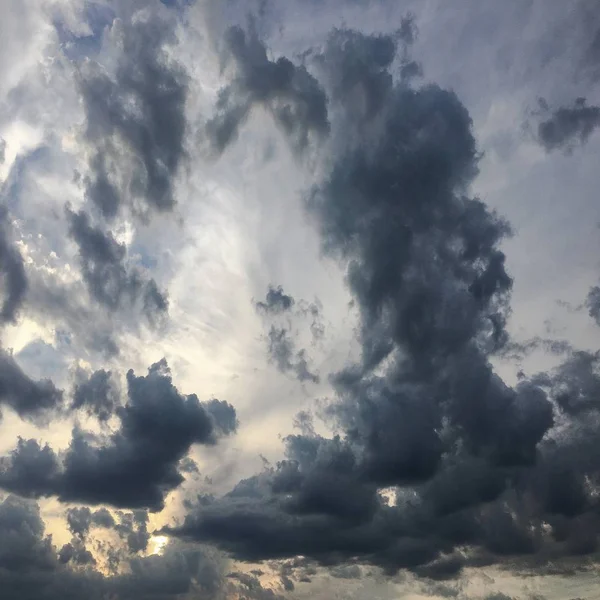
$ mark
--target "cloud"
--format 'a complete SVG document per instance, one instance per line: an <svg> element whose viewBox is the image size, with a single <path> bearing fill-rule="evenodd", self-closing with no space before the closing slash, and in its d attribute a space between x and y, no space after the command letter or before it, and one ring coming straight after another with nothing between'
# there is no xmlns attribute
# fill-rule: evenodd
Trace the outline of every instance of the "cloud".
<svg viewBox="0 0 600 600"><path fill-rule="evenodd" d="M108 218L114 218L123 204L130 206L136 213L145 214L150 209L162 212L172 210L175 205L174 180L185 154L184 143L186 128L185 109L188 90L188 78L182 66L169 57L166 47L176 41L172 21L159 15L158 10L150 13L139 12L131 21L114 21L112 31L119 49L118 61L115 73L110 73L94 61L88 61L82 66L79 78L79 89L86 114L85 139L93 151L89 165L90 173L85 182L87 198Z"/></svg>
<svg viewBox="0 0 600 600"><path fill-rule="evenodd" d="M301 382L310 381L317 384L320 380L318 374L314 373L309 365L306 349L297 349L297 344L292 328L292 317L300 317L311 316L312 320L310 328L314 340L321 337L324 329L320 317L319 308L315 303L309 304L301 300L297 310L293 310L296 303L292 296L284 293L282 286L275 287L270 285L267 292L265 300L254 303L257 312L268 322L276 320L276 323L271 323L266 337L269 359L282 374L291 373Z"/></svg>
<svg viewBox="0 0 600 600"><path fill-rule="evenodd" d="M42 421L60 408L63 398L63 393L49 380L34 381L25 374L16 362L11 354L0 348L0 406L6 406L12 409L22 418Z"/></svg>
<svg viewBox="0 0 600 600"><path fill-rule="evenodd" d="M294 342L286 328L279 328L273 325L268 332L268 352L270 358L280 372L285 373L292 372L300 382L309 381L315 383L319 383L319 376L310 370L304 349L296 350Z"/></svg>
<svg viewBox="0 0 600 600"><path fill-rule="evenodd" d="M225 65L232 63L236 74L231 82L220 90L216 108L216 115L207 122L206 133L214 149L221 154L237 137L240 127L248 118L254 106L262 106L271 114L277 124L289 138L294 149L299 152L306 148L313 136L322 137L329 132L326 96L315 78L302 66L295 65L287 58L281 57L274 61L269 59L265 45L259 38L254 28L248 33L236 26L227 30L224 41L223 60Z"/></svg>
<svg viewBox="0 0 600 600"><path fill-rule="evenodd" d="M283 288L280 286L275 287L269 286L265 301L260 301L255 304L257 310L266 314L279 314L290 310L294 306L295 302L293 297L284 293Z"/></svg>
<svg viewBox="0 0 600 600"><path fill-rule="evenodd" d="M115 527L115 522L113 517L107 509L103 508L93 511L85 507L79 507L67 508L66 513L67 523L69 531L75 536L83 540L87 537L91 527L110 528Z"/></svg>
<svg viewBox="0 0 600 600"><path fill-rule="evenodd" d="M75 427L69 449L60 457L46 444L43 448L34 440L20 440L15 450L3 459L0 474L0 487L28 497L58 496L61 501L94 504L109 504L117 507L163 509L166 495L180 485L185 479L178 469L178 463L194 444L214 445L219 438L234 433L237 427L235 411L228 403L216 400L201 403L195 395L182 396L173 384L166 361L162 360L149 368L148 375L138 377L130 370L127 375L128 391L128 403L118 411L120 428L104 441Z"/></svg>
<svg viewBox="0 0 600 600"><path fill-rule="evenodd" d="M546 561L596 552L599 527L594 493L585 483L600 467L590 443L598 431L600 414L595 402L597 374L588 356L573 353L569 346L560 346L567 359L554 373L526 378L512 388L494 371L491 361L511 342L506 327L512 283L500 245L511 232L508 224L468 191L478 171L478 155L469 114L456 95L430 83L416 88L409 80L390 77L396 39L337 30L316 59L328 90L338 81L351 82L352 92L329 97L333 142L322 162L328 167L307 198L307 208L318 225L324 251L341 262L359 314L360 360L331 377L337 397L322 410L327 423L339 434L328 439L307 428L298 435L285 437L285 459L255 476L241 481L223 498L203 498L181 524L164 529L177 538L215 543L238 560L256 561L302 557L327 565L369 563L392 573L404 568L435 581L458 577L464 567L495 563L540 565ZM391 502L379 493L383 488L394 490Z"/></svg>
<svg viewBox="0 0 600 600"><path fill-rule="evenodd" d="M596 322L600 326L600 287L594 285L590 290L587 297L586 302L589 314Z"/></svg>
<svg viewBox="0 0 600 600"><path fill-rule="evenodd" d="M150 323L154 323L168 311L168 300L165 294L160 292L155 281L148 278L142 273L135 270L129 273L125 266L126 249L124 245L118 243L110 233L106 233L90 224L88 215L82 211L75 213L67 209L67 213L70 224L70 234L78 246L83 278L90 294L96 301L110 310L117 310L126 306L141 303L141 309Z"/></svg>
<svg viewBox="0 0 600 600"><path fill-rule="evenodd" d="M549 152L559 150L571 151L576 144L584 145L595 130L600 124L600 106L588 106L585 98L578 98L572 106L560 107L551 111L548 117L539 123L537 129L538 142ZM547 114L550 110L545 101L541 101L542 112Z"/></svg>
<svg viewBox="0 0 600 600"><path fill-rule="evenodd" d="M78 379L73 392L73 397L71 405L71 410L85 410L88 414L96 416L102 422L106 422L114 415L119 404L118 392L113 381L111 372L101 369L88 376L80 371L77 375Z"/></svg>
<svg viewBox="0 0 600 600"><path fill-rule="evenodd" d="M0 323L15 322L18 311L23 302L27 289L27 279L21 255L11 242L9 237L8 214L5 208L0 207L0 280L3 285L3 290L0 296Z"/></svg>

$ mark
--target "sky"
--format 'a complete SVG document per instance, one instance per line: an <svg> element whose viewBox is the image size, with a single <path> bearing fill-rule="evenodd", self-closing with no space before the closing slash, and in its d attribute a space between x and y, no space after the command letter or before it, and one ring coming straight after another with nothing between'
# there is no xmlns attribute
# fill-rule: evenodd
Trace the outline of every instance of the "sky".
<svg viewBox="0 0 600 600"><path fill-rule="evenodd" d="M596 0L6 0L0 9L0 596L4 600L283 600L324 599L383 600L592 600L600 597L600 295L600 206L597 199L600 140L600 10Z"/></svg>

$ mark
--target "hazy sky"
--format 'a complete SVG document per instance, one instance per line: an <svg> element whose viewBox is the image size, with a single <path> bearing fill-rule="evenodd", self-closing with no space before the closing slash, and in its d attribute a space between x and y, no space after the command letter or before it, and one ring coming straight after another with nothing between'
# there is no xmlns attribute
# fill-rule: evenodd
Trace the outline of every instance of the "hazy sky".
<svg viewBox="0 0 600 600"><path fill-rule="evenodd" d="M6 0L0 7L0 592L1 600L400 599L450 598L491 600L600 598L600 253L599 155L600 149L600 7L595 0Z"/></svg>

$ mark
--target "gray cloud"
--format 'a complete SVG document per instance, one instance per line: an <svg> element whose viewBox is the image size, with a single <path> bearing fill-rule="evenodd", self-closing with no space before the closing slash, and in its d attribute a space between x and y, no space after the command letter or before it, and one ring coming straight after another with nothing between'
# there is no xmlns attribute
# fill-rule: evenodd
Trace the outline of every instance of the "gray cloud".
<svg viewBox="0 0 600 600"><path fill-rule="evenodd" d="M132 371L127 373L128 391L128 403L119 410L120 428L103 442L91 434L75 429L69 448L60 459L48 445L42 447L34 440L21 440L10 456L3 459L0 471L0 487L28 497L35 497L56 495L62 501L96 504L104 503L119 507L162 509L166 495L185 480L177 465L193 444L215 445L220 437L233 433L237 426L235 411L229 404L216 400L200 403L196 395L182 396L173 385L167 364L164 360L150 367L147 376L136 377Z"/></svg>
<svg viewBox="0 0 600 600"><path fill-rule="evenodd" d="M166 295L160 292L154 280L135 270L129 272L125 266L126 247L118 243L110 233L106 233L90 224L88 215L84 212L75 213L67 209L70 226L70 234L78 246L83 278L90 294L97 302L111 310L115 310L141 302L141 308L151 325L168 311L168 300Z"/></svg>
<svg viewBox="0 0 600 600"><path fill-rule="evenodd" d="M63 396L62 391L58 390L50 380L34 381L23 372L11 354L0 348L0 406L4 405L15 411L20 417L32 420L42 420L61 407Z"/></svg>
<svg viewBox="0 0 600 600"><path fill-rule="evenodd" d="M315 78L310 75L304 66L295 65L283 56L274 61L269 59L266 48L253 28L249 34L236 26L227 30L224 42L224 64L233 63L236 73L231 83L220 90L216 114L207 124L206 133L213 147L220 153L237 137L240 126L244 123L255 105L262 105L272 114L275 121L289 138L294 148L298 151L305 149L313 135L324 136L329 130L326 96Z"/></svg>
<svg viewBox="0 0 600 600"><path fill-rule="evenodd" d="M14 322L18 311L23 302L27 289L27 279L22 258L19 252L10 241L8 222L8 213L4 207L0 207L0 281L3 289L0 295L0 323Z"/></svg>
<svg viewBox="0 0 600 600"><path fill-rule="evenodd" d="M576 144L584 145L590 136L600 124L600 106L588 106L585 98L578 98L572 106L560 107L551 111L545 101L541 100L542 114L550 112L549 116L545 117L537 126L537 135L539 142L547 152L562 149L570 152Z"/></svg>
<svg viewBox="0 0 600 600"><path fill-rule="evenodd" d="M90 164L91 175L86 179L86 194L108 219L114 217L124 203L143 215L150 209L161 211L171 211L175 204L173 181L184 156L185 118L185 107L188 90L187 76L183 68L167 56L166 47L175 41L172 21L162 19L155 11L148 16L140 12L132 22L117 21L113 26L119 37L120 50L116 72L112 75L92 60L83 66L79 79L79 87L86 114L85 138L94 151Z"/></svg>
<svg viewBox="0 0 600 600"><path fill-rule="evenodd" d="M305 349L297 349L295 337L292 331L292 317L311 315L312 319L311 331L315 340L322 330L322 325L318 308L315 304L307 305L302 301L297 311L293 309L296 303L292 296L284 293L282 286L275 287L270 285L267 292L265 300L254 303L257 312L264 317L267 322L278 320L276 324L271 323L266 337L267 341L267 349L270 361L275 365L280 372L293 374L301 382L310 381L314 383L319 383L319 376L310 368Z"/></svg>
<svg viewBox="0 0 600 600"><path fill-rule="evenodd" d="M272 324L267 336L268 340L268 351L270 359L276 366L279 371L283 373L293 373L300 382L309 381L315 383L319 383L319 376L311 371L307 359L305 349L296 350L295 343L290 334L289 330L285 328L279 328Z"/></svg>
<svg viewBox="0 0 600 600"><path fill-rule="evenodd" d="M590 317L594 319L599 326L600 324L600 287L594 285L590 290L587 298L586 303Z"/></svg>
<svg viewBox="0 0 600 600"><path fill-rule="evenodd" d="M93 511L85 507L79 507L67 508L66 513L67 523L69 531L75 536L83 540L87 537L91 527L107 528L111 528L115 526L115 522L113 517L107 509L103 508Z"/></svg>
<svg viewBox="0 0 600 600"><path fill-rule="evenodd" d="M94 309L86 297L86 291L83 285L67 285L44 271L35 269L29 273L30 287L27 299L27 308L38 322L53 327L66 344L84 353L96 353L104 357L119 355L119 349L115 336L115 325L106 315Z"/></svg>
<svg viewBox="0 0 600 600"><path fill-rule="evenodd" d="M265 301L260 301L255 304L257 310L266 314L277 314L291 310L295 303L294 298L291 296L284 293L282 286L269 286L266 296Z"/></svg>
<svg viewBox="0 0 600 600"><path fill-rule="evenodd" d="M338 30L315 58L328 90L340 82L351 82L352 93L331 94L333 154L323 160L330 168L307 197L307 208L318 220L324 250L341 261L359 313L360 360L332 377L337 396L323 411L339 435L328 439L307 428L299 435L285 437L286 459L239 484L222 498L204 498L182 524L164 530L184 539L214 542L240 560L257 561L301 556L326 564L372 563L391 573L404 568L435 581L457 577L465 566L496 563L541 565L550 560L596 552L600 525L594 493L584 484L600 472L596 451L589 446L600 427L594 358L559 347L568 359L555 372L523 380L512 388L495 373L489 361L511 342L505 327L512 283L499 245L510 232L510 226L477 198L469 198L469 187L477 173L479 158L468 112L455 95L432 84L415 87L406 79L390 77L398 40ZM384 501L378 490L392 487L395 502Z"/></svg>
<svg viewBox="0 0 600 600"><path fill-rule="evenodd" d="M81 539L74 537L71 542L64 545L59 552L58 558L62 564L66 564L70 562L80 566L92 565L96 564L96 560L94 558L92 553L86 548L85 544Z"/></svg>
<svg viewBox="0 0 600 600"><path fill-rule="evenodd" d="M73 392L73 399L71 405L71 410L76 410L80 409L85 410L88 414L96 416L101 422L105 422L115 414L116 409L120 404L118 395L118 391L111 376L111 372L101 369L88 376L80 372L78 374L78 379Z"/></svg>

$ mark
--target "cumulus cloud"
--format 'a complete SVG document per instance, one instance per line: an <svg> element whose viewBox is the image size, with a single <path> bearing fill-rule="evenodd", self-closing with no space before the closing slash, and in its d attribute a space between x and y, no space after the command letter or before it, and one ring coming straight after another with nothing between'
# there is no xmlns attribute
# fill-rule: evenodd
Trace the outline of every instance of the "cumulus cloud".
<svg viewBox="0 0 600 600"><path fill-rule="evenodd" d="M204 499L181 524L164 530L181 538L214 542L238 559L254 561L302 556L330 565L365 561L393 572L403 568L436 580L456 577L465 566L507 561L508 557L527 554L539 561L595 551L598 531L594 494L583 483L598 470L594 453L587 446L597 426L596 405L586 405L595 394L595 372L576 354L553 375L525 379L512 388L492 368L491 361L509 342L506 324L512 283L499 245L510 233L509 225L478 199L469 197L469 187L478 171L478 155L469 114L456 95L431 84L415 88L408 79L393 80L391 71L399 41L395 38L337 29L316 59L328 90L351 84L330 103L335 143L325 163L331 166L307 198L307 208L317 221L324 250L341 261L359 313L360 360L332 377L337 396L323 411L339 435L331 439L309 431L285 438L286 459L241 483L222 498ZM380 494L381 488L394 489L393 503ZM575 405L585 407L586 425L578 416ZM591 382L584 390L578 386L586 378Z"/></svg>
<svg viewBox="0 0 600 600"><path fill-rule="evenodd" d="M238 428L235 410L228 403L216 400L201 403L195 395L183 396L173 384L168 366L164 360L151 366L146 376L135 376L131 370L127 373L128 403L118 412L120 428L106 440L98 439L94 435L75 428L68 450L60 458L48 444L42 447L34 440L21 440L9 457L3 458L0 473L0 487L28 497L57 496L63 501L96 504L106 503L117 507L148 508L155 511L163 508L166 495L185 480L178 468L178 463L194 444L215 445L220 437L232 434Z"/></svg>

